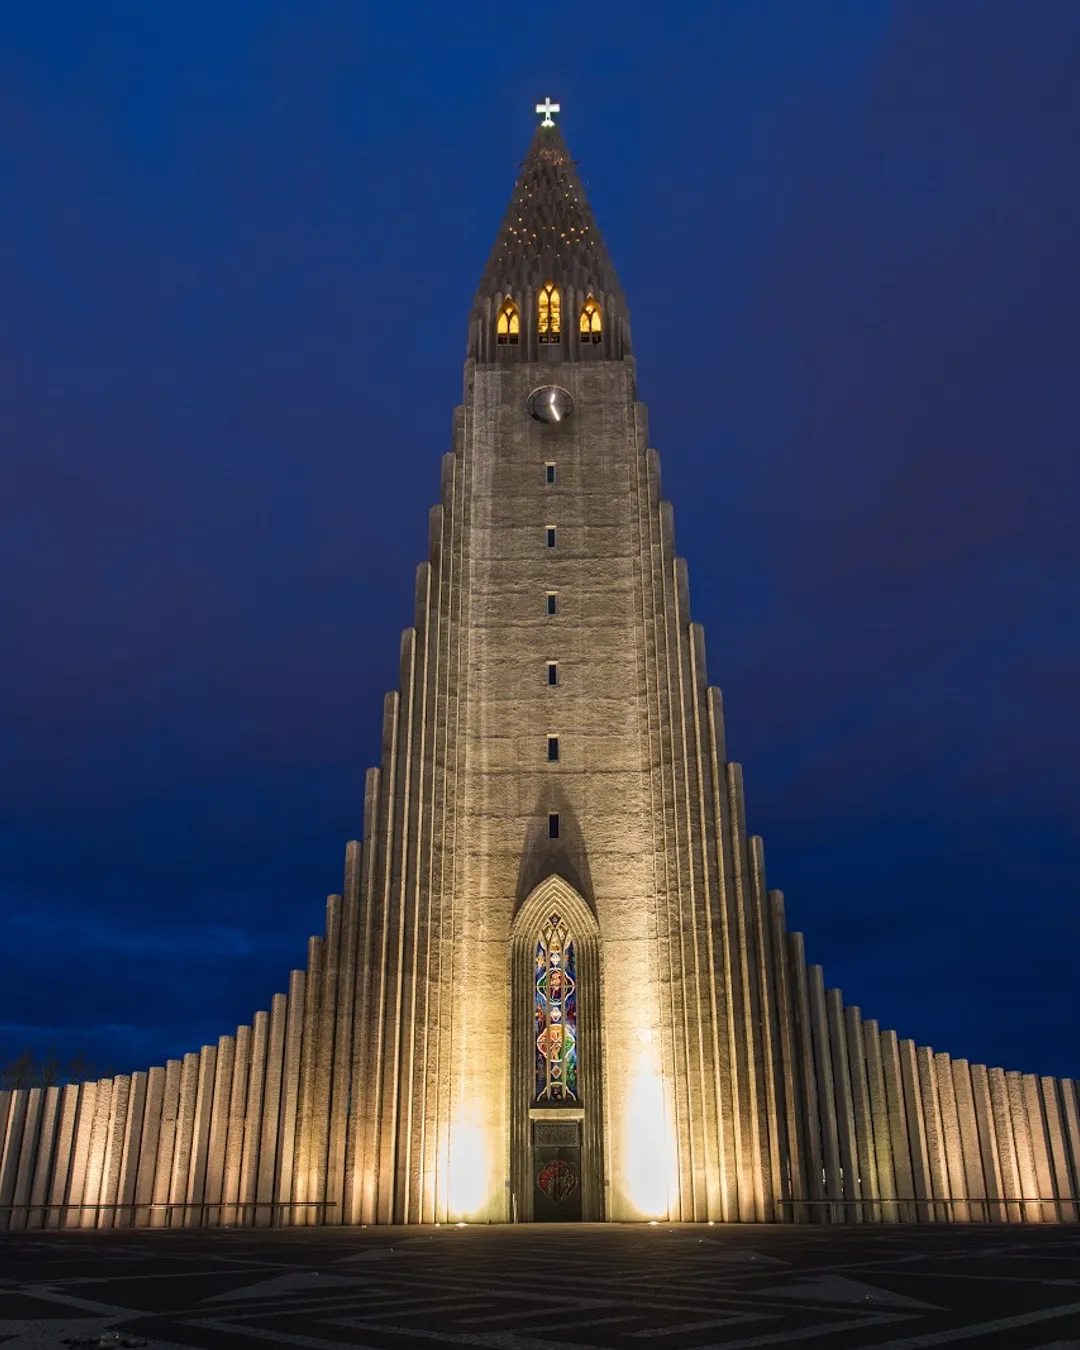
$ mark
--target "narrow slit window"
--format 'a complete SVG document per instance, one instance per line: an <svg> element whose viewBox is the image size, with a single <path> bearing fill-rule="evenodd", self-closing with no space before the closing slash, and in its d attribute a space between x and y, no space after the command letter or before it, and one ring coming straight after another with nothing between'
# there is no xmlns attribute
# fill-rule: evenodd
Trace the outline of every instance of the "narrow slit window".
<svg viewBox="0 0 1080 1350"><path fill-rule="evenodd" d="M553 616L557 614L557 592L548 592L546 598L546 611L549 616Z"/></svg>
<svg viewBox="0 0 1080 1350"><path fill-rule="evenodd" d="M549 813L548 818L548 835L549 839L559 839L560 835L560 818L558 813Z"/></svg>
<svg viewBox="0 0 1080 1350"><path fill-rule="evenodd" d="M559 737L556 735L549 735L547 739L547 760L550 762L558 762L560 757Z"/></svg>
<svg viewBox="0 0 1080 1350"><path fill-rule="evenodd" d="M546 529L546 546L549 548L556 548L556 527L552 526L548 526Z"/></svg>
<svg viewBox="0 0 1080 1350"><path fill-rule="evenodd" d="M553 485L556 481L556 466L554 462L547 462L545 466L545 477L547 485Z"/></svg>
<svg viewBox="0 0 1080 1350"><path fill-rule="evenodd" d="M558 663L550 660L547 664L547 682L549 686L558 686Z"/></svg>

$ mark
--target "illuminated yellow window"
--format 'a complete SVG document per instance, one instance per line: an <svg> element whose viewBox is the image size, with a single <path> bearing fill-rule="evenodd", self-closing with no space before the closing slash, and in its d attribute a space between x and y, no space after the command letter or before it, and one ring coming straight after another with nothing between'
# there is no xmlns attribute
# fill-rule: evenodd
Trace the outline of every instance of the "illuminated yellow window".
<svg viewBox="0 0 1080 1350"><path fill-rule="evenodd" d="M519 343L520 321L518 308L511 298L507 297L499 309L497 317L497 343L502 344L515 344Z"/></svg>
<svg viewBox="0 0 1080 1350"><path fill-rule="evenodd" d="M560 338L561 316L561 299L559 291L550 280L540 292L538 299L538 330L540 342L558 342Z"/></svg>
<svg viewBox="0 0 1080 1350"><path fill-rule="evenodd" d="M581 308L579 328L581 343L597 343L601 342L602 324L602 318L600 306L590 294Z"/></svg>

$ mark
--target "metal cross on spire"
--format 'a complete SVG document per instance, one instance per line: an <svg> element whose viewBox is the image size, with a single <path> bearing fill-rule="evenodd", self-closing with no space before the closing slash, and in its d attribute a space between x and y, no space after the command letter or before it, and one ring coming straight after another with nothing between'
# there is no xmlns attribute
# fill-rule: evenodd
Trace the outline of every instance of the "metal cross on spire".
<svg viewBox="0 0 1080 1350"><path fill-rule="evenodd" d="M559 104L551 101L550 96L546 96L544 103L536 105L535 109L536 113L543 113L544 117L540 125L544 127L553 127L555 124L551 116L552 112L556 113L561 111Z"/></svg>

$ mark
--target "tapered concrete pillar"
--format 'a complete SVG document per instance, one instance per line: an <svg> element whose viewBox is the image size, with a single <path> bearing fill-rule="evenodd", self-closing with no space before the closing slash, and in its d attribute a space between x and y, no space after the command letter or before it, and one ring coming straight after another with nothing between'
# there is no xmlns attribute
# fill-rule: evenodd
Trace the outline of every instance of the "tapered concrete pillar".
<svg viewBox="0 0 1080 1350"><path fill-rule="evenodd" d="M1071 1166L1072 1194L1075 1199L1080 1200L1080 1086L1072 1078L1064 1078L1059 1081L1064 1139Z"/></svg>
<svg viewBox="0 0 1080 1350"><path fill-rule="evenodd" d="M256 1207L259 1165L259 1151L265 1106L266 1074L269 1033L269 1016L264 1010L255 1014L252 1027L251 1059L240 1175L238 1223L245 1226L254 1226L256 1222Z"/></svg>
<svg viewBox="0 0 1080 1350"><path fill-rule="evenodd" d="M1039 1209L1042 1222L1057 1222L1059 1217L1054 1181L1051 1168L1050 1150L1038 1079L1034 1074L1022 1075L1021 1086L1033 1163L1035 1193L1040 1200Z"/></svg>
<svg viewBox="0 0 1080 1350"><path fill-rule="evenodd" d="M862 1031L873 1132L874 1159L878 1181L879 1192L883 1199L881 1214L884 1222L898 1222L903 1212L897 1202L898 1188L893 1163L892 1142L889 1107L886 1090L881 1047L881 1034L876 1020L870 1019L863 1023Z"/></svg>
<svg viewBox="0 0 1080 1350"><path fill-rule="evenodd" d="M997 1157L1001 1172L1003 1194L1007 1201L1005 1212L1009 1222L1022 1222L1023 1212L1020 1202L1022 1191L1008 1088L1005 1072L999 1068L990 1068L987 1073L997 1146Z"/></svg>
<svg viewBox="0 0 1080 1350"><path fill-rule="evenodd" d="M851 1089L851 1103L861 1192L864 1202L862 1212L867 1222L880 1222L882 1217L875 1152L874 1147L874 1135L861 1013L859 1007L849 1007L844 1010L845 1034L848 1059L848 1072Z"/></svg>
<svg viewBox="0 0 1080 1350"><path fill-rule="evenodd" d="M258 1167L257 1200L255 1222L258 1227L269 1227L275 1222L276 1214L273 1205L275 1201L275 1177L278 1159L285 1036L288 1007L287 995L277 993L272 1000L268 1040L264 1097Z"/></svg>
<svg viewBox="0 0 1080 1350"><path fill-rule="evenodd" d="M970 1072L988 1211L993 1222L1006 1222L1010 1219L1000 1152L997 1139L997 1127L993 1100L990 1088L990 1075L985 1065L971 1065Z"/></svg>
<svg viewBox="0 0 1080 1350"><path fill-rule="evenodd" d="M169 1227L180 1228L188 1225L187 1201L192 1158L200 1061L199 1053L189 1051L183 1061L178 1101L176 1133L173 1154L169 1199L170 1206Z"/></svg>
<svg viewBox="0 0 1080 1350"><path fill-rule="evenodd" d="M918 1216L914 1202L915 1194L904 1090L897 1037L894 1031L888 1030L880 1033L882 1068L885 1086L893 1169L896 1183L900 1221L911 1222Z"/></svg>
<svg viewBox="0 0 1080 1350"><path fill-rule="evenodd" d="M815 1072L821 1125L826 1197L837 1202L828 1208L831 1222L842 1222L844 1214L842 1203L843 1192L836 1103L832 1069L832 1061L822 968L814 964L807 969Z"/></svg>
<svg viewBox="0 0 1080 1350"><path fill-rule="evenodd" d="M292 1224L292 1211L290 1204L294 1197L293 1179L297 1125L297 1110L299 1097L301 1049L303 1036L306 976L303 971L293 970L290 975L283 1066L281 1112L281 1126L275 1187L275 1198L281 1207L277 1221L284 1225Z"/></svg>
<svg viewBox="0 0 1080 1350"><path fill-rule="evenodd" d="M191 1158L186 1195L185 1227L206 1227L207 1214L204 1206L207 1168L209 1156L214 1087L217 1061L217 1050L214 1045L202 1046L199 1059Z"/></svg>
<svg viewBox="0 0 1080 1350"><path fill-rule="evenodd" d="M148 1076L147 1072L136 1072L131 1077L117 1197L118 1204L123 1207L117 1210L116 1226L125 1228L133 1225L135 1221L134 1205L139 1165L139 1153L145 1116Z"/></svg>
<svg viewBox="0 0 1080 1350"><path fill-rule="evenodd" d="M935 1066L942 1127L942 1139L949 1189L953 1202L950 1208L950 1217L953 1222L969 1222L971 1214L967 1198L970 1194L965 1176L963 1148L952 1062L948 1054L940 1053L935 1056Z"/></svg>
<svg viewBox="0 0 1080 1350"><path fill-rule="evenodd" d="M32 1208L27 1217L27 1227L38 1228L48 1227L49 1180L55 1157L61 1104L61 1087L51 1085L43 1092L42 1119L39 1144L36 1157L29 1201Z"/></svg>
<svg viewBox="0 0 1080 1350"><path fill-rule="evenodd" d="M84 1199L90 1150L91 1133L95 1115L98 1092L98 1084L94 1082L83 1083L79 1098L75 1130L67 1204L68 1208L64 1218L64 1228L77 1228L83 1226L83 1215L81 1207Z"/></svg>
<svg viewBox="0 0 1080 1350"><path fill-rule="evenodd" d="M26 1207L28 1203L41 1122L42 1092L40 1088L20 1089L23 1106L22 1130L18 1137L12 1132L0 1174L0 1205L11 1205L12 1209L0 1211L0 1220L7 1218L10 1229L24 1229L27 1224Z"/></svg>
<svg viewBox="0 0 1080 1350"><path fill-rule="evenodd" d="M153 1193L154 1207L150 1222L151 1227L166 1227L170 1219L168 1205L172 1180L172 1167L180 1105L180 1093L183 1062L178 1060L168 1060L165 1067L165 1082Z"/></svg>
<svg viewBox="0 0 1080 1350"><path fill-rule="evenodd" d="M1058 1217L1064 1223L1076 1222L1078 1217L1074 1191L1068 1163L1066 1138L1063 1130L1057 1081L1051 1077L1042 1077L1039 1084L1042 1110L1045 1121L1053 1176L1054 1194L1059 1198Z"/></svg>
<svg viewBox="0 0 1080 1350"><path fill-rule="evenodd" d="M1020 1192L1023 1198L1022 1213L1026 1223L1040 1223L1044 1221L1043 1208L1040 1202L1039 1185L1034 1162L1034 1153L1025 1100L1022 1077L1019 1072L1012 1071L1005 1074L1006 1088L1016 1153Z"/></svg>
<svg viewBox="0 0 1080 1350"><path fill-rule="evenodd" d="M232 1226L238 1222L237 1203L239 1198L240 1174L247 1107L247 1095L250 1069L252 1028L248 1026L240 1026L236 1033L232 1080L229 1103L222 1191L222 1224Z"/></svg>
<svg viewBox="0 0 1080 1350"><path fill-rule="evenodd" d="M120 1181L123 1166L131 1085L131 1078L127 1076L116 1076L113 1081L112 1101L110 1108L100 1196L99 1228L111 1228L117 1225Z"/></svg>
<svg viewBox="0 0 1080 1350"><path fill-rule="evenodd" d="M862 1192L855 1127L855 1122L842 994L839 989L829 989L826 993L826 1005L836 1107L843 1193L846 1203L842 1212L847 1222L862 1223L865 1217L861 1202Z"/></svg>
<svg viewBox="0 0 1080 1350"><path fill-rule="evenodd" d="M951 1186L949 1180L937 1070L933 1050L928 1047L917 1047L916 1058L922 1104L926 1146L926 1161L930 1184L930 1192L934 1202L934 1217L939 1222L951 1222L953 1218Z"/></svg>
<svg viewBox="0 0 1080 1350"><path fill-rule="evenodd" d="M134 1221L137 1228L150 1225L153 1213L152 1206L164 1102L166 1073L164 1067L155 1067L148 1070L146 1097L140 1147L136 1193L136 1203Z"/></svg>
<svg viewBox="0 0 1080 1350"><path fill-rule="evenodd" d="M905 1112L911 1160L914 1193L917 1200L916 1213L920 1221L933 1221L936 1217L933 1206L928 1203L932 1194L927 1157L926 1131L915 1044L910 1040L900 1040L898 1046L903 1088Z"/></svg>

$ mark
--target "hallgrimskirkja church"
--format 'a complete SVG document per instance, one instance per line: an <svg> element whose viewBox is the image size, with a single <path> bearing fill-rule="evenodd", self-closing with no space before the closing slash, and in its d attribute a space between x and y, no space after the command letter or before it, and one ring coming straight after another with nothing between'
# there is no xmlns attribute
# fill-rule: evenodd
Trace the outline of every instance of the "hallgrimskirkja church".
<svg viewBox="0 0 1080 1350"><path fill-rule="evenodd" d="M747 833L741 768L727 760L720 693L707 682L704 633L690 618L688 585L636 381L627 303L548 99L470 311L464 384L415 590L415 618L401 639L399 688L384 699L381 762L366 775L362 841L347 844L343 891L328 898L325 927L283 992L235 1033L143 1073L0 1093L0 1229L575 1221L1074 1223L1080 1212L1080 1096L1075 1081L989 1068L902 1040L830 989L786 925L781 893L767 889L762 840Z"/></svg>

